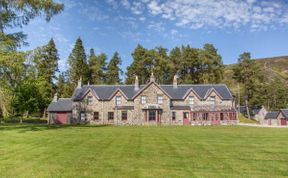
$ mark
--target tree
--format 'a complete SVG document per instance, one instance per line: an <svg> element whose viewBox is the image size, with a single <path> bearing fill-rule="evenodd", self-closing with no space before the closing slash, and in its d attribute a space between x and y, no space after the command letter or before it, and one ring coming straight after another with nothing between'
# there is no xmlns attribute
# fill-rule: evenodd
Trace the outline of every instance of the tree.
<svg viewBox="0 0 288 178"><path fill-rule="evenodd" d="M27 1L19 0L2 0L0 3L0 49L15 49L21 45L21 44L25 44L24 39L25 41L26 35L22 32L18 32L10 34L6 34L4 31L5 29L10 28L22 27L27 24L36 17L40 16L45 15L46 21L50 21L53 15L55 15L62 11L65 5L58 3L56 3L52 0L38 1L40 0L25 0Z"/></svg>
<svg viewBox="0 0 288 178"><path fill-rule="evenodd" d="M56 79L56 72L59 72L58 65L59 57L58 50L57 50L53 39L51 39L48 44L42 47L37 49L38 50L37 53L34 58L34 63L35 61L38 72L38 76L40 77L43 77L45 80L51 84L53 84L53 79Z"/></svg>
<svg viewBox="0 0 288 178"><path fill-rule="evenodd" d="M171 83L172 80L169 79L173 78L169 72L168 60L167 49L160 46L161 47L156 47L155 49L151 50L150 51L154 57L153 58L153 72L155 76L156 80L156 82L163 84Z"/></svg>
<svg viewBox="0 0 288 178"><path fill-rule="evenodd" d="M233 78L238 82L243 85L244 91L244 99L248 117L250 118L249 107L257 105L261 105L262 102L260 101L261 95L260 89L262 88L263 74L262 76L260 68L255 61L251 59L251 54L247 52L243 52L238 59L238 64L234 66L233 71L234 73Z"/></svg>
<svg viewBox="0 0 288 178"><path fill-rule="evenodd" d="M29 81L31 80L27 80L22 82L18 85L15 91L15 99L12 104L15 109L16 112L20 114L21 114L20 121L21 124L22 122L22 117L27 117L29 116L29 114L38 110L39 102L39 95L38 90L35 84L37 82Z"/></svg>
<svg viewBox="0 0 288 178"><path fill-rule="evenodd" d="M133 53L132 52L133 61L131 65L127 67L127 71L126 74L127 78L126 79L126 83L129 84L133 83L135 78L135 75L137 75L139 79L139 83L141 84L145 84L148 80L150 76L154 65L153 64L153 58L155 57L151 52L140 45L138 44Z"/></svg>
<svg viewBox="0 0 288 178"><path fill-rule="evenodd" d="M83 82L88 82L89 76L89 68L87 64L87 61L84 47L83 46L82 41L79 36L79 38L76 41L75 45L68 59L69 69L69 74L70 80L75 88L76 84L77 86L77 82L81 76Z"/></svg>
<svg viewBox="0 0 288 178"><path fill-rule="evenodd" d="M107 58L106 54L102 53L97 56L95 54L94 49L90 49L89 62L89 81L94 84L101 84L105 83L106 79L105 77L106 67L106 62Z"/></svg>
<svg viewBox="0 0 288 178"><path fill-rule="evenodd" d="M203 83L218 83L222 80L223 76L223 71L224 67L223 65L222 58L218 53L216 48L211 44L205 44L202 52L200 57L202 65L201 68L203 70L202 79Z"/></svg>
<svg viewBox="0 0 288 178"><path fill-rule="evenodd" d="M107 68L106 79L106 83L109 84L119 84L121 81L120 76L122 73L122 71L119 66L121 65L121 60L119 56L118 52L115 52L113 55L113 56L109 63Z"/></svg>
<svg viewBox="0 0 288 178"><path fill-rule="evenodd" d="M57 93L59 97L71 97L72 94L74 89L70 83L68 82L67 78L67 74L63 72L59 75L57 83Z"/></svg>

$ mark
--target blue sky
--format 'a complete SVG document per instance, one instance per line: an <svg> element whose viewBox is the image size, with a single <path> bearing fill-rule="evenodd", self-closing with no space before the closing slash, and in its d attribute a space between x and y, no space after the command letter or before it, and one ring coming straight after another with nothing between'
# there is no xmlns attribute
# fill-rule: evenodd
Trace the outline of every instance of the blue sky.
<svg viewBox="0 0 288 178"><path fill-rule="evenodd" d="M201 48L205 43L211 43L215 45L222 57L224 64L235 63L239 55L244 51L251 52L253 58L269 57L273 56L288 55L288 2L285 0L270 1L244 0L246 1L232 0L145 0L134 1L130 0L100 0L96 1L88 0L57 0L65 4L65 9L61 14L57 15L47 24L43 18L35 19L27 26L22 29L28 36L29 46L22 48L23 50L32 49L38 46L46 44L50 38L54 38L60 55L60 67L61 71L67 70L67 58L74 45L76 38L80 36L83 41L87 54L90 48L94 48L97 53L103 52L107 54L110 59L114 51L118 51L123 61L122 67L124 70L132 61L131 53L138 43L147 48L153 48L157 46L162 46L169 50L176 46L185 45L189 44L193 47Z"/></svg>

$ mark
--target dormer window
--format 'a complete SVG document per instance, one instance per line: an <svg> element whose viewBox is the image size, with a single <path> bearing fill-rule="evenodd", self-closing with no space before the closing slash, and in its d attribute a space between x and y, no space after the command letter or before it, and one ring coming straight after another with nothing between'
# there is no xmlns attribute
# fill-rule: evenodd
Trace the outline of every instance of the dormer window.
<svg viewBox="0 0 288 178"><path fill-rule="evenodd" d="M141 104L146 104L147 102L147 96L141 96Z"/></svg>
<svg viewBox="0 0 288 178"><path fill-rule="evenodd" d="M216 100L215 96L211 96L210 95L209 100L211 106L215 106L216 104Z"/></svg>
<svg viewBox="0 0 288 178"><path fill-rule="evenodd" d="M88 105L92 105L93 103L93 96L88 96L87 99L87 103Z"/></svg>
<svg viewBox="0 0 288 178"><path fill-rule="evenodd" d="M189 96L189 106L193 106L194 104L194 96Z"/></svg>
<svg viewBox="0 0 288 178"><path fill-rule="evenodd" d="M157 102L158 104L162 104L163 102L163 96L162 95L158 95L157 98Z"/></svg>
<svg viewBox="0 0 288 178"><path fill-rule="evenodd" d="M116 106L120 106L122 103L121 99L123 98L120 96L116 96Z"/></svg>

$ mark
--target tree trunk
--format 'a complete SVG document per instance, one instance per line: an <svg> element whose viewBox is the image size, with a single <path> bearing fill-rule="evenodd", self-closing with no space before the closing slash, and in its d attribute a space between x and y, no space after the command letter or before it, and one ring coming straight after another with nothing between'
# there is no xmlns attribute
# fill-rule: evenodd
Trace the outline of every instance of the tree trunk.
<svg viewBox="0 0 288 178"><path fill-rule="evenodd" d="M246 110L248 118L249 119L251 119L248 105L248 101L249 100L245 99Z"/></svg>

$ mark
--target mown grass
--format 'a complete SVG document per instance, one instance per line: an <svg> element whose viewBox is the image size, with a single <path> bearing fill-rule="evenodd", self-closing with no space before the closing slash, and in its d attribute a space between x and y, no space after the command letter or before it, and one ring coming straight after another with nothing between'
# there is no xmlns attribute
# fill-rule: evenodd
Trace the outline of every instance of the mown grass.
<svg viewBox="0 0 288 178"><path fill-rule="evenodd" d="M82 126L56 126L50 127L42 125L1 125L0 130L0 177L262 177L283 177L288 176L288 129L262 128L231 126L165 127L100 126L96 127Z"/></svg>
<svg viewBox="0 0 288 178"><path fill-rule="evenodd" d="M242 114L239 114L239 122L244 123L251 123L255 124L258 122L256 120L250 119L249 119Z"/></svg>

